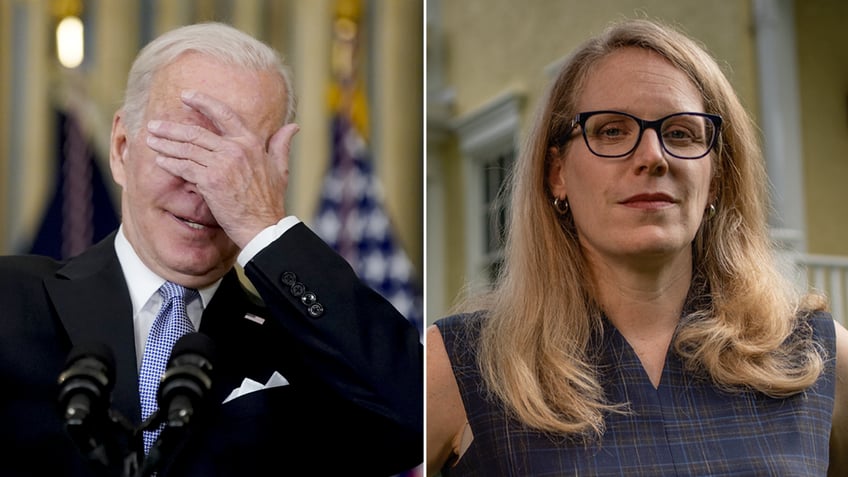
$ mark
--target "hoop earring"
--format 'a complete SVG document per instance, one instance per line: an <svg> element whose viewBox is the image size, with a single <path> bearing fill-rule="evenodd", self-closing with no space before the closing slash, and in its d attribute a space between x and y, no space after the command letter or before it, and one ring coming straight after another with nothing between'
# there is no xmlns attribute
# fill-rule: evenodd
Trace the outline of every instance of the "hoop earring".
<svg viewBox="0 0 848 477"><path fill-rule="evenodd" d="M714 204L709 204L708 211L708 218L711 219L716 215L716 208Z"/></svg>
<svg viewBox="0 0 848 477"><path fill-rule="evenodd" d="M561 215L565 215L568 213L570 206L567 197L560 200L559 198L555 197L553 201L553 205L556 211Z"/></svg>

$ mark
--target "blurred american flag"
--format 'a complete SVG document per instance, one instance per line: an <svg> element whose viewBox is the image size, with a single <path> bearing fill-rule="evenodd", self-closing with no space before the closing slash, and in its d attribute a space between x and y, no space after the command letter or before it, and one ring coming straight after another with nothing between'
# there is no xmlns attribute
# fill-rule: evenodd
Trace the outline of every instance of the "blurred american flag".
<svg viewBox="0 0 848 477"><path fill-rule="evenodd" d="M93 147L84 131L81 114L73 109L64 110L55 109L56 128L54 141L56 145L52 196L48 199L40 225L26 252L65 260L82 252L115 230L119 223L119 218Z"/></svg>
<svg viewBox="0 0 848 477"><path fill-rule="evenodd" d="M415 270L394 233L391 220L384 209L382 188L374 172L367 143L368 133L368 101L359 68L362 59L359 54L368 51L359 44L365 5L361 0L336 0L331 59L334 75L329 94L332 123L331 160L322 185L319 207L311 228L348 261L358 275L365 283L383 296L418 329L420 340L423 335L423 303L421 289ZM402 473L398 477L423 477L423 465L419 466Z"/></svg>
<svg viewBox="0 0 848 477"><path fill-rule="evenodd" d="M333 119L332 130L333 136L331 164L323 182L319 207L313 226L315 232L349 262L361 279L391 302L398 311L415 324L421 335L423 323L422 295L413 266L394 235L391 222L382 205L382 190L369 158L366 142L346 115L337 114Z"/></svg>

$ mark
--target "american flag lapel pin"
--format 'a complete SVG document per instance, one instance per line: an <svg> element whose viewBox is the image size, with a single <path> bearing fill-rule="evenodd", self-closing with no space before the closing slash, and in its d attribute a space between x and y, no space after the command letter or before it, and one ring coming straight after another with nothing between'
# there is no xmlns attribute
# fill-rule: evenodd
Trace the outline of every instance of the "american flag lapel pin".
<svg viewBox="0 0 848 477"><path fill-rule="evenodd" d="M265 320L265 318L260 317L256 315L249 313L248 313L244 315L245 320L246 319L252 321L260 325L264 324Z"/></svg>

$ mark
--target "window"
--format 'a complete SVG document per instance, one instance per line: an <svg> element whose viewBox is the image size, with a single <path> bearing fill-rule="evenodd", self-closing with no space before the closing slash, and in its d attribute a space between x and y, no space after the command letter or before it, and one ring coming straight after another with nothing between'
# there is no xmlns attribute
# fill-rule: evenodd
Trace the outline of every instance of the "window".
<svg viewBox="0 0 848 477"><path fill-rule="evenodd" d="M463 174L465 196L466 276L475 287L486 287L491 285L502 263L503 242L506 218L506 198L500 195L514 160L519 127L519 112L523 96L509 91L473 113L458 120L455 124L463 157Z"/></svg>
<svg viewBox="0 0 848 477"><path fill-rule="evenodd" d="M514 160L514 151L509 151L483 163L480 171L483 179L482 209L479 214L484 218L482 226L485 230L485 236L481 267L490 283L494 282L503 262L503 248L505 237L508 196L501 194Z"/></svg>

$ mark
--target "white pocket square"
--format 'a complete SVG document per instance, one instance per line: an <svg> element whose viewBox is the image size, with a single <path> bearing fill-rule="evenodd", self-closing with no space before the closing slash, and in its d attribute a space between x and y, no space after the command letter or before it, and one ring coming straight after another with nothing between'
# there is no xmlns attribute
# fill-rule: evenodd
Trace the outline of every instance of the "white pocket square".
<svg viewBox="0 0 848 477"><path fill-rule="evenodd" d="M234 399L245 395L255 391L288 385L289 383L286 378L282 376L279 372L275 371L270 377L264 385L258 382L248 378L244 378L240 386L232 391L222 403L226 403Z"/></svg>

